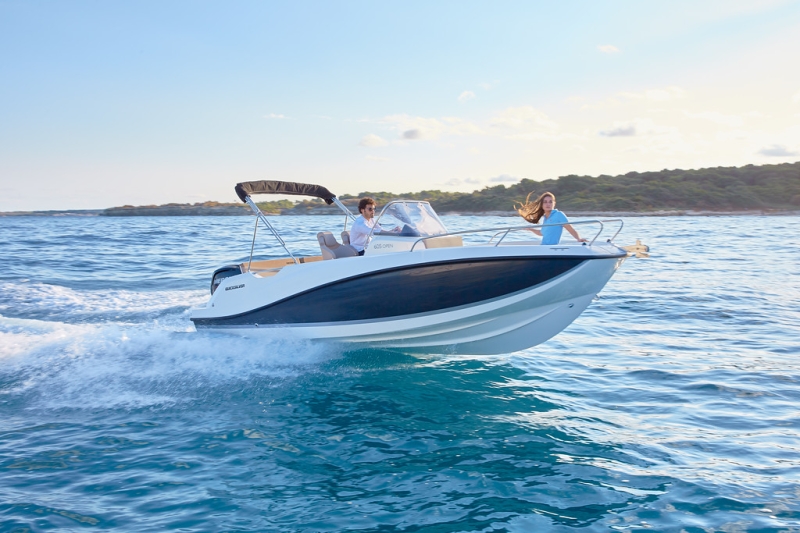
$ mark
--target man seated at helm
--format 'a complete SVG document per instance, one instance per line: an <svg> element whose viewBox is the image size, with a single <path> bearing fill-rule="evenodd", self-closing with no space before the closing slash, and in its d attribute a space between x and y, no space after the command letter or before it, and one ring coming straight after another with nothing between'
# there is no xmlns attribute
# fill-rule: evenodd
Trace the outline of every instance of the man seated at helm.
<svg viewBox="0 0 800 533"><path fill-rule="evenodd" d="M365 197L360 200L358 204L358 209L361 214L355 221L350 231L350 245L354 247L360 256L364 255L368 238L371 232L378 232L382 231L381 225L377 224L374 218L376 206L375 200L370 197Z"/></svg>

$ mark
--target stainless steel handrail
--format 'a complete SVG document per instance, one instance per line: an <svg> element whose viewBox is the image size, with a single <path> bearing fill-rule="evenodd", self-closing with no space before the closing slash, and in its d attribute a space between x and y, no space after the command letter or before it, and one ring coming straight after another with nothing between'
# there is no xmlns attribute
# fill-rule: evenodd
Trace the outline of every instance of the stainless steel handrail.
<svg viewBox="0 0 800 533"><path fill-rule="evenodd" d="M602 221L605 222L619 222L619 226L617 230L612 237L607 240L607 242L611 243L616 238L623 228L624 222L623 220L618 218L619 219L609 219Z"/></svg>
<svg viewBox="0 0 800 533"><path fill-rule="evenodd" d="M600 228L588 244L591 246L603 232L605 227L604 223L615 222L619 222L620 226L614 235L607 241L610 242L618 235L622 228L622 219L609 219L607 220L590 220L553 224L544 224L520 226L488 228L473 230L466 230L454 232L449 232L444 234L422 237L414 242L410 251L414 251L416 245L427 240L449 236L479 233L488 232L492 231L496 232L489 240L486 244L492 244L492 241L499 235L503 234L493 246L499 246L502 241L513 231L529 231L535 229L540 229L545 226L563 226L568 224L573 226L580 225L598 224Z"/></svg>

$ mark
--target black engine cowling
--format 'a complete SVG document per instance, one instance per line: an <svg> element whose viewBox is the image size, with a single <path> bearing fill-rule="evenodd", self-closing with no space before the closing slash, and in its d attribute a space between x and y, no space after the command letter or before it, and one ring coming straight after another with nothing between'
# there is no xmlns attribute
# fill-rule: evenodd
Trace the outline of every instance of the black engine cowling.
<svg viewBox="0 0 800 533"><path fill-rule="evenodd" d="M237 265L227 265L219 268L213 273L212 277L210 290L212 295L213 295L215 291L222 281L223 279L241 274L242 274L241 266Z"/></svg>

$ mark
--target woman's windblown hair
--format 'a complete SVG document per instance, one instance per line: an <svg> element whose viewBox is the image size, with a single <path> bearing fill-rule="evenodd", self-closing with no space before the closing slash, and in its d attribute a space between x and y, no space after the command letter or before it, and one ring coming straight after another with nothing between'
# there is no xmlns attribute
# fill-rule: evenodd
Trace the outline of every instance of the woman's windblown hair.
<svg viewBox="0 0 800 533"><path fill-rule="evenodd" d="M544 210L542 205L543 199L547 196L553 197L553 201L555 204L555 196L549 192L544 192L535 200L531 202L529 197L533 194L533 190L527 196L524 204L517 205L515 202L514 207L520 215L527 221L536 225L544 214Z"/></svg>

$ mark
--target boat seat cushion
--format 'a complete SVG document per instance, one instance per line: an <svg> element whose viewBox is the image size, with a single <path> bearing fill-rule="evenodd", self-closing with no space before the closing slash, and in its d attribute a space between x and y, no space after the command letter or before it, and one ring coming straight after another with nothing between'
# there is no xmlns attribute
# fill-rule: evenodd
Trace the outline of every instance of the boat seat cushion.
<svg viewBox="0 0 800 533"><path fill-rule="evenodd" d="M463 246L463 241L462 236L458 235L449 235L451 236L434 237L436 238L426 239L424 242L426 248L430 249L434 248L457 247Z"/></svg>
<svg viewBox="0 0 800 533"><path fill-rule="evenodd" d="M324 231L326 232L319 232L317 236L323 259L334 259L346 257L354 257L358 255L356 251L352 246L340 244L335 238L331 232Z"/></svg>

